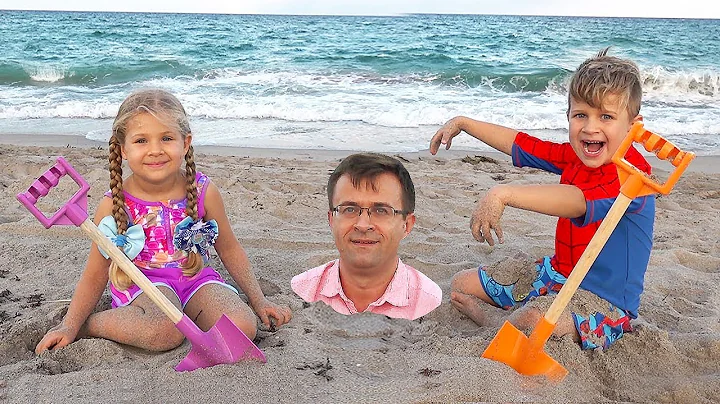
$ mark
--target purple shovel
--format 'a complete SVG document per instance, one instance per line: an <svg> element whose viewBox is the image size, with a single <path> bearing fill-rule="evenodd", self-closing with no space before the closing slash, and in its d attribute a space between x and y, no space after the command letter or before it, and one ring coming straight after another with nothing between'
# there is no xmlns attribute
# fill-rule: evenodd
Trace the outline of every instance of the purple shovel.
<svg viewBox="0 0 720 404"><path fill-rule="evenodd" d="M255 359L266 363L264 353L224 314L210 330L204 332L181 311L168 300L127 257L118 247L104 235L88 217L87 210L87 193L90 188L88 184L64 158L58 156L57 163L34 182L27 191L17 195L18 200L47 228L56 225L77 225L115 262L170 319L191 343L190 353L173 369L181 372L249 359ZM50 189L58 185L60 178L67 174L81 187L70 200L49 218L42 213L35 205L40 198L47 195Z"/></svg>

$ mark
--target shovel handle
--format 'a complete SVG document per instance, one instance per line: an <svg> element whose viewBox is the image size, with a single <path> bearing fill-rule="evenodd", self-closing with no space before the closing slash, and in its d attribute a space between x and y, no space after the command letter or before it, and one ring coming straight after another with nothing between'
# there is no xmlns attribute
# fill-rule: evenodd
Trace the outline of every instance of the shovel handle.
<svg viewBox="0 0 720 404"><path fill-rule="evenodd" d="M113 260L151 299L176 325L182 319L183 315L181 311L170 302L129 259L117 246L106 237L88 217L87 210L87 196L90 186L74 168L62 157L58 157L56 164L39 177L26 191L17 195L17 199L24 206L47 228L56 225L74 225L79 227L100 247L110 256ZM80 188L65 204L49 217L39 210L35 205L41 197L46 196L50 190L58 185L61 178L67 174L77 183Z"/></svg>
<svg viewBox="0 0 720 404"><path fill-rule="evenodd" d="M641 122L636 122L627 135L612 158L613 163L617 166L618 173L621 184L621 193L631 198L648 195L654 193L660 193L666 195L670 192L678 180L695 156L692 152L683 151L673 144L662 137L649 131L645 130ZM641 143L647 151L655 154L659 159L669 161L675 168L664 184L659 184L627 161L624 157L629 148L634 142ZM635 177L636 181L628 181L630 177Z"/></svg>
<svg viewBox="0 0 720 404"><path fill-rule="evenodd" d="M178 324L183 318L183 313L175 306L170 301L129 259L109 238L104 235L90 219L86 219L79 227L87 234L89 238L105 251L124 273L128 275L133 282L140 287L145 294L172 320L174 324Z"/></svg>
<svg viewBox="0 0 720 404"><path fill-rule="evenodd" d="M45 228L49 228L54 225L74 225L79 226L88 217L87 212L87 196L90 186L63 157L58 157L55 165L50 168L35 181L28 189L28 190L17 195L18 201L30 211L40 222ZM70 176L79 185L79 190L61 207L53 214L49 217L40 211L35 205L41 197L46 196L50 190L58 185L61 178L66 175Z"/></svg>
<svg viewBox="0 0 720 404"><path fill-rule="evenodd" d="M634 198L656 193L668 194L695 156L693 152L685 152L658 135L643 129L642 123L637 122L632 128L612 158L618 169L619 180L621 184L620 193L613 204L572 271L544 317L553 326L557 321L581 283ZM672 165L676 167L664 184L659 184L624 159L625 154L633 142L641 142L647 150L653 152L661 159L670 161Z"/></svg>

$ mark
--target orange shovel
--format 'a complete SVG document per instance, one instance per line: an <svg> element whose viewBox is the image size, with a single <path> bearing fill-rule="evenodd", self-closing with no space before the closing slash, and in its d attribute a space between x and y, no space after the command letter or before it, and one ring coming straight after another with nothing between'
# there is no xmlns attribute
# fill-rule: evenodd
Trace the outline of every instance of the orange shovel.
<svg viewBox="0 0 720 404"><path fill-rule="evenodd" d="M682 151L662 137L643 129L642 123L635 123L611 160L617 167L621 186L620 193L563 286L546 313L538 322L528 337L507 321L503 325L481 357L505 363L523 375L545 375L552 380L560 382L569 372L543 350L544 345L554 330L557 321L627 209L634 198L655 193L668 194L694 157L694 153ZM658 184L623 158L633 142L642 143L647 151L655 153L660 159L670 161L675 168L663 185Z"/></svg>

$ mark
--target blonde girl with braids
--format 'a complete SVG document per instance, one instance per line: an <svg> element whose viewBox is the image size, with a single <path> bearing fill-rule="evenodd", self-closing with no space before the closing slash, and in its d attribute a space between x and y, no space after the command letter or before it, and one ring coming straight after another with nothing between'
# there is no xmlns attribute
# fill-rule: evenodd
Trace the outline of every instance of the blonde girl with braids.
<svg viewBox="0 0 720 404"><path fill-rule="evenodd" d="M172 302L183 311L203 330L209 330L224 313L250 338L254 338L257 330L257 316L266 326L286 324L292 317L289 308L274 304L265 297L251 269L245 252L232 231L219 190L207 176L196 170L192 144L192 135L185 110L176 97L166 91L153 89L134 92L122 103L115 119L109 145L110 189L99 205L95 217L95 223ZM98 337L154 351L170 350L180 345L184 338L174 325L146 295L93 244L88 260L63 321L48 332L36 347L36 353L63 347L81 337ZM248 297L250 306L246 305L235 290L208 264L210 246L214 248L228 272ZM108 282L113 309L92 313ZM123 179L123 162L131 172Z"/></svg>

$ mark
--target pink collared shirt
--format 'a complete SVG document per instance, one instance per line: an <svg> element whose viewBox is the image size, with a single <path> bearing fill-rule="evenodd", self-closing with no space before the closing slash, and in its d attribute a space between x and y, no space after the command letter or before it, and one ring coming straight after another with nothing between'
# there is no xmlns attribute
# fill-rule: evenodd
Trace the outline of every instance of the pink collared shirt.
<svg viewBox="0 0 720 404"><path fill-rule="evenodd" d="M377 300L369 305L364 311L388 316L393 318L416 319L430 312L441 304L442 292L439 286L429 278L414 268L398 260L398 267L393 278L382 296ZM291 286L294 292L307 302L322 301L333 308L336 312L347 315L358 313L353 302L347 297L342 289L339 273L339 260L335 260L292 277Z"/></svg>

